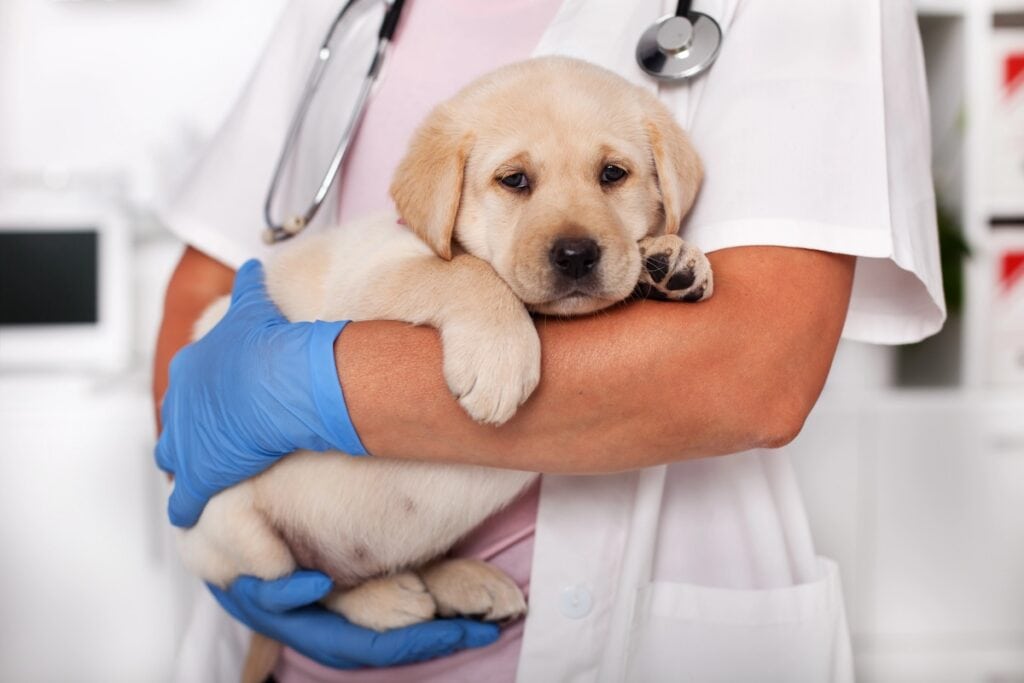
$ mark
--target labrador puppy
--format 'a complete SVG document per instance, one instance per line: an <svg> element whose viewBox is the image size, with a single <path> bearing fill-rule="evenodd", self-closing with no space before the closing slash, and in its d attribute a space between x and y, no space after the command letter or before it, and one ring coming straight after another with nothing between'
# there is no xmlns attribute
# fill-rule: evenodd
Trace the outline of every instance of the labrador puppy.
<svg viewBox="0 0 1024 683"><path fill-rule="evenodd" d="M565 316L587 314L625 300L638 288L644 296L694 302L712 295L712 275L706 257L675 234L699 190L702 166L682 130L654 95L597 66L567 58L541 58L507 66L481 78L432 111L415 135L390 188L399 216L382 214L297 241L267 265L267 288L289 320L388 319L433 326L441 332L446 383L468 414L477 421L498 426L511 418L539 382L541 350L531 313ZM514 499L539 475L530 472L296 451L260 475L214 496L195 527L179 532L185 565L204 579L224 587L242 573L272 580L306 566L331 575L336 588L324 603L353 622L379 631L442 616L476 615L488 620L508 620L526 612L523 594L507 576L485 563L469 559L443 559L444 553L469 531ZM226 300L212 306L197 326L197 337L210 329L226 308Z"/></svg>

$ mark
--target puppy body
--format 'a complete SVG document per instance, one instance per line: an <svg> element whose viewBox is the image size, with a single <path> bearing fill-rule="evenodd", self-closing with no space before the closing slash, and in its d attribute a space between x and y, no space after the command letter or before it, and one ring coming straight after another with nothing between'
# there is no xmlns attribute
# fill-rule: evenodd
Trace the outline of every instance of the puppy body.
<svg viewBox="0 0 1024 683"><path fill-rule="evenodd" d="M354 587L366 579L421 565L449 547L475 525L513 499L537 474L479 467L351 457L299 451L283 459L266 472L213 497L196 526L180 535L186 565L207 580L225 585L242 573L271 579L292 572L299 566L315 567L328 573L340 588ZM449 384L477 383L461 400L483 421L498 421L510 415L539 380L540 349L534 326L524 307L487 265L466 254L443 262L394 216L384 215L350 224L344 229L308 239L268 264L267 291L290 320L343 319L393 319L434 326L442 331ZM205 333L227 308L226 298L211 308L199 323L197 337Z"/></svg>
<svg viewBox="0 0 1024 683"><path fill-rule="evenodd" d="M318 568L332 577L338 589L331 605L362 625L383 630L430 618L437 608L419 578L396 573L425 564L515 497L537 474L479 467L351 457L299 451L283 459L265 473L214 496L195 527L179 535L185 565L207 580L224 586L242 573L270 579L288 574L300 566ZM301 242L270 263L266 269L268 293L290 320L343 319L393 319L435 326L442 332L447 380L451 387L465 386L461 403L482 421L504 421L539 381L540 347L532 321L519 300L485 263L465 254L444 262L393 215L379 215ZM522 598L505 577L487 577L502 584L499 594L509 594L508 605L498 605L497 619L523 611ZM205 313L196 332L200 336L220 318L228 303L224 299ZM343 591L380 575L393 577L348 595Z"/></svg>
<svg viewBox="0 0 1024 683"><path fill-rule="evenodd" d="M393 215L379 215L297 243L267 265L268 292L289 320L390 319L436 327L443 338L445 381L464 409L477 421L499 425L509 419L540 381L540 344L528 310L566 315L596 311L628 296L639 281L669 300L700 300L711 295L711 274L704 256L674 235L700 184L700 166L683 133L654 96L601 69L575 60L552 58L515 64L482 79L436 109L418 131L393 183L392 194L407 227ZM451 560L423 566L518 495L538 475L508 470L300 452L285 457L263 474L214 496L195 527L179 535L186 565L207 580L224 586L243 573L271 580L303 567L324 570L339 588L325 603L358 624L381 630L448 614L474 614L497 620L522 615L526 605L515 583L486 564L470 560ZM226 300L211 308L196 331L201 336L226 310Z"/></svg>

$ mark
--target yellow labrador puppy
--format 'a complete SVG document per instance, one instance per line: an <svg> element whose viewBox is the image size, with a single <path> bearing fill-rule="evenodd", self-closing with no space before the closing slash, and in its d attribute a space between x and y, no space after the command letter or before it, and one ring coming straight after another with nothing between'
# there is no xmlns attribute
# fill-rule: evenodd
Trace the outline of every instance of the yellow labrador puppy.
<svg viewBox="0 0 1024 683"><path fill-rule="evenodd" d="M472 419L497 425L508 420L539 383L540 347L531 314L584 315L624 300L639 286L646 296L695 302L712 294L712 275L705 256L675 236L702 179L700 164L684 133L654 96L601 68L568 58L544 58L511 65L485 76L436 108L418 130L390 188L400 216L378 216L297 242L267 266L267 287L272 298L290 320L391 319L437 327L442 335L446 383ZM184 560L200 577L223 586L242 573L272 580L304 567L322 570L333 578L337 589L325 603L355 623L380 631L455 613L502 620L522 615L527 607L517 586L496 568L471 559L437 559L470 530L514 499L538 475L531 472L296 452L258 476L213 497L196 526L179 534ZM208 331L227 307L223 300L206 313L196 334Z"/></svg>

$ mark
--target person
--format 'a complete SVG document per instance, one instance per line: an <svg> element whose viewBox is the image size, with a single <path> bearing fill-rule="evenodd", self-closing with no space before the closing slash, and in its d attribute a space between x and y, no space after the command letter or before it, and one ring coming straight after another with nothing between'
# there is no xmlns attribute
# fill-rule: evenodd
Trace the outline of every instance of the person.
<svg viewBox="0 0 1024 683"><path fill-rule="evenodd" d="M818 399L840 337L875 343L908 343L936 332L944 319L930 172L927 98L915 13L910 2L697 0L692 8L716 18L725 38L711 71L683 85L657 85L639 71L632 56L639 34L666 9L653 0L520 0L508 3L410 0L332 201L308 232L333 228L351 217L388 206L387 185L413 129L430 108L491 67L533 55L560 53L592 61L657 91L688 132L706 167L705 184L682 228L684 236L710 255L716 278L716 295L698 306L639 301L584 320L538 320L544 359L542 384L513 420L499 429L478 426L462 413L441 379L439 340L434 330L375 320L316 328L286 323L267 305L257 265L234 272L245 260L274 253L260 242L262 199L315 48L338 8L337 0L290 1L251 80L200 164L163 217L188 245L169 285L155 364L154 395L159 403L168 384L168 365L206 304L236 287L221 339L192 345L173 365L157 459L177 477L170 510L177 525L191 525L215 490L256 473L293 447L341 447L378 456L511 467L545 472L542 483L463 542L456 552L494 561L529 590L529 617L503 629L497 643L481 624L434 622L421 628L449 627L442 638L422 630L400 635L382 655L364 634L312 605L326 587L322 576L302 573L279 582L241 580L217 597L236 618L290 644L275 672L279 680L667 680L851 680L852 661L837 566L817 556L786 451ZM177 678L190 681L236 678L247 633L207 596L201 598L183 645ZM260 386L245 376L260 353L281 359L274 381L308 411L300 414L259 405ZM327 410L317 397L325 375L338 379L343 393ZM338 131L328 124L305 133L332 146ZM324 96L350 98L352 88L338 87Z"/></svg>

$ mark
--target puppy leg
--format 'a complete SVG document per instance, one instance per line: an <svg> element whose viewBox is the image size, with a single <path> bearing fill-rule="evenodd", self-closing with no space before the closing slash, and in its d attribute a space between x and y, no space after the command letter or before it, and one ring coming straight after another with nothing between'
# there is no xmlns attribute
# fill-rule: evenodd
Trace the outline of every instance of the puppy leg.
<svg viewBox="0 0 1024 683"><path fill-rule="evenodd" d="M438 614L443 617L461 615L479 617L488 621L506 621L522 616L527 610L525 599L520 589L511 579L498 569L482 561L464 558L439 561L420 570L420 575L437 605Z"/></svg>
<svg viewBox="0 0 1024 683"><path fill-rule="evenodd" d="M177 535L180 555L186 567L205 580L223 587L229 585L237 576L245 574L264 579L276 579L293 572L297 567L288 547L262 514L253 506L251 482L245 482L218 494L210 500L197 524L192 528L180 530Z"/></svg>
<svg viewBox="0 0 1024 683"><path fill-rule="evenodd" d="M431 325L441 331L444 375L449 388L469 415L478 422L500 424L506 422L534 390L540 379L540 342L532 320L524 305L486 262L467 254L461 254L447 262L434 257L411 259L374 284L379 305L374 317Z"/></svg>
<svg viewBox="0 0 1024 683"><path fill-rule="evenodd" d="M659 300L694 302L706 300L713 294L713 275L707 258L699 249L685 242L675 234L643 238L638 243L644 266L635 292L641 297Z"/></svg>
<svg viewBox="0 0 1024 683"><path fill-rule="evenodd" d="M350 590L335 590L322 601L325 607L341 614L355 624L378 631L383 631L407 626L429 620L435 615L435 603L420 577L410 571L368 581Z"/></svg>

